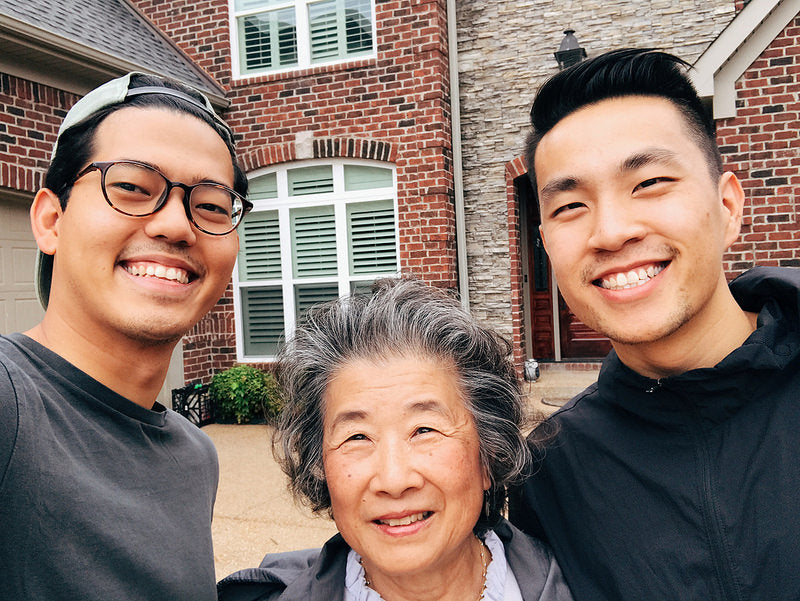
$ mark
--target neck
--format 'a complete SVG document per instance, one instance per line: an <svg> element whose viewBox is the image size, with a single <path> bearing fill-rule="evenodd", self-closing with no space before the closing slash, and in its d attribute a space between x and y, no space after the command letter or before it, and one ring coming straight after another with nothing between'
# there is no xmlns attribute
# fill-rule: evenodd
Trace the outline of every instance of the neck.
<svg viewBox="0 0 800 601"><path fill-rule="evenodd" d="M724 293L675 331L655 341L630 345L612 342L614 348L623 363L641 375L654 379L676 375L691 370L715 366L730 353L741 345L756 328L757 314L743 311L725 286Z"/></svg>
<svg viewBox="0 0 800 601"><path fill-rule="evenodd" d="M152 408L165 379L175 341L156 344L146 344L111 332L83 331L58 318L54 313L48 311L41 323L25 333L29 337L58 355L96 380L133 402L148 409Z"/></svg>
<svg viewBox="0 0 800 601"><path fill-rule="evenodd" d="M370 563L366 559L362 560L371 588L380 594L384 601L477 601L481 598L486 580L486 567L491 560L491 554L482 542L473 536L474 542L470 543L467 550L454 552L452 561L447 561L445 566L440 562L426 570L404 574L386 573L369 567Z"/></svg>

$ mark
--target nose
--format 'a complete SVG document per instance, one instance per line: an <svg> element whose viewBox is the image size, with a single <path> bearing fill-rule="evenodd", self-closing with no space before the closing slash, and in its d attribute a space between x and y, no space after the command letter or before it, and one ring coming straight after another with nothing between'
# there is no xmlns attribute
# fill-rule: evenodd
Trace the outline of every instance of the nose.
<svg viewBox="0 0 800 601"><path fill-rule="evenodd" d="M375 454L374 474L371 481L371 490L378 494L384 494L395 498L403 495L406 491L421 488L425 480L417 467L417 459L411 449L402 441L384 441L379 444Z"/></svg>
<svg viewBox="0 0 800 601"><path fill-rule="evenodd" d="M184 200L185 191L177 186L171 190L163 206L155 213L145 218L147 222L144 229L148 235L155 238L160 238L175 244L192 245L196 242L197 233L186 212Z"/></svg>
<svg viewBox="0 0 800 601"><path fill-rule="evenodd" d="M590 246L595 250L618 251L630 242L643 239L647 233L647 229L642 220L641 208L635 209L627 204L609 199L597 202L593 209L593 218L589 241Z"/></svg>

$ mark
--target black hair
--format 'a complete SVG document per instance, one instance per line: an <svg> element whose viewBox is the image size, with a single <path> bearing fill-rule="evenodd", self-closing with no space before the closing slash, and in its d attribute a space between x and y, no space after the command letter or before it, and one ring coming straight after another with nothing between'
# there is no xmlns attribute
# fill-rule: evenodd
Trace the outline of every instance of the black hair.
<svg viewBox="0 0 800 601"><path fill-rule="evenodd" d="M142 94L127 98L122 102L108 106L94 113L90 117L61 133L58 140L57 149L45 177L45 186L57 194L62 208L65 208L75 179L80 170L86 166L93 152L96 131L101 122L111 114L123 108L132 107L159 107L189 114L201 120L212 128L223 139L230 153L234 174L233 189L244 197L247 193L248 182L243 170L237 163L234 142L229 131L210 114L201 108L181 98L163 94ZM175 89L198 100L202 105L206 100L199 92L172 80L150 75L136 74L131 77L129 89L155 86Z"/></svg>
<svg viewBox="0 0 800 601"><path fill-rule="evenodd" d="M531 111L531 121L533 128L526 141L526 156L531 180L536 190L534 166L535 153L541 139L561 120L582 107L607 99L628 96L652 96L666 98L680 111L688 127L690 135L704 153L712 177L717 180L722 172L722 159L717 145L714 121L703 105L686 73L689 64L674 55L651 49L617 49L579 63L555 75L545 82L536 94Z"/></svg>

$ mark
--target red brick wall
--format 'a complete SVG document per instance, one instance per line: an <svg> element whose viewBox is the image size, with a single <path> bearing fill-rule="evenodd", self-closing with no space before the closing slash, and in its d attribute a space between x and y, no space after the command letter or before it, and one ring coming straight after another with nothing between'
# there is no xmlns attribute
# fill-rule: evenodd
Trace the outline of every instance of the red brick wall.
<svg viewBox="0 0 800 601"><path fill-rule="evenodd" d="M523 157L518 157L506 164L505 174L506 182L510 268L512 332L513 360L521 377L524 363L526 343L524 332L523 311L523 278L520 227L520 204L518 199L514 180L528 172L527 165Z"/></svg>
<svg viewBox="0 0 800 601"><path fill-rule="evenodd" d="M56 134L66 112L77 100L77 96L39 84L5 74L0 74L0 187L33 194L42 186Z"/></svg>
<svg viewBox="0 0 800 601"><path fill-rule="evenodd" d="M737 117L718 121L717 134L725 168L734 172L741 181L746 195L742 235L725 256L726 271L732 277L754 265L800 266L800 227L797 204L800 199L800 102L796 94L800 86L800 17L797 17L746 71L737 83Z"/></svg>
<svg viewBox="0 0 800 601"><path fill-rule="evenodd" d="M313 132L316 156L386 157L397 169L400 269L416 273L436 286L457 287L449 93L445 0L376 0L377 57L329 66L235 80L231 73L228 0L135 0L136 6L225 88L232 104L224 116L237 134L239 152L248 171L295 158L294 144L297 133ZM186 378L207 380L212 373L233 364L235 353L231 301L220 306L185 339ZM323 151L334 144L338 147L332 155Z"/></svg>

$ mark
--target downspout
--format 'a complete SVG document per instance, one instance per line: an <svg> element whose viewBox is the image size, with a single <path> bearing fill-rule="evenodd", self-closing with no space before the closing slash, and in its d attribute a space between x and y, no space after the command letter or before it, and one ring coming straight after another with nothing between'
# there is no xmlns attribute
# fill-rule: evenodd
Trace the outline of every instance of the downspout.
<svg viewBox="0 0 800 601"><path fill-rule="evenodd" d="M459 85L457 38L456 0L447 0L448 55L450 84L451 118L451 140L453 167L457 262L459 286L459 292L461 303L465 310L469 311L469 289L467 261L462 160Z"/></svg>

